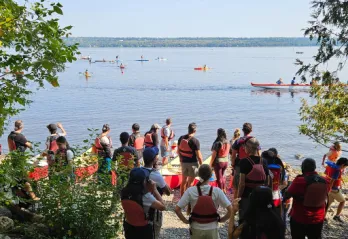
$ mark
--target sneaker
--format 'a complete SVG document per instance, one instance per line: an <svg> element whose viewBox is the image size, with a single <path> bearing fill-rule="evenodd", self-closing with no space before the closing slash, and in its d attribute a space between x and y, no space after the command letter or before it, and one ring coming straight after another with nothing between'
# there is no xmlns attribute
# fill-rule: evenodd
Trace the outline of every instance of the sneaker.
<svg viewBox="0 0 348 239"><path fill-rule="evenodd" d="M344 221L339 215L337 215L333 217L333 220L337 221L341 223L345 222Z"/></svg>

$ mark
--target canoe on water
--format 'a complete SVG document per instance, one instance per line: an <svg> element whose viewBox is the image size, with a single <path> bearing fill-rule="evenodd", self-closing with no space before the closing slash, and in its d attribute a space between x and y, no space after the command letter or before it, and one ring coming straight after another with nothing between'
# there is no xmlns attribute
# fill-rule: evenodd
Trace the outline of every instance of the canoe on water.
<svg viewBox="0 0 348 239"><path fill-rule="evenodd" d="M309 84L293 84L295 85L287 84L283 84L265 83L259 83L261 84L253 83L251 81L251 86L258 88L265 89L274 89L291 90L305 90L309 91L311 87L311 85Z"/></svg>
<svg viewBox="0 0 348 239"><path fill-rule="evenodd" d="M194 68L194 70L199 70L204 71L212 69L210 68L209 68L205 67L207 68L201 67L196 67L198 68Z"/></svg>
<svg viewBox="0 0 348 239"><path fill-rule="evenodd" d="M134 60L137 61L144 62L148 62L150 60L142 59L137 59L139 60Z"/></svg>

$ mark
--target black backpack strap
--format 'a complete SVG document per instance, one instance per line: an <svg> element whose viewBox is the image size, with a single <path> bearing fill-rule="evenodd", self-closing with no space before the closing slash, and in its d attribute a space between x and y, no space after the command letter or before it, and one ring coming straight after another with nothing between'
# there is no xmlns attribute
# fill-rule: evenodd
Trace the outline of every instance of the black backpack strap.
<svg viewBox="0 0 348 239"><path fill-rule="evenodd" d="M197 185L198 195L201 196L202 196L202 192L201 191L200 186Z"/></svg>
<svg viewBox="0 0 348 239"><path fill-rule="evenodd" d="M209 195L211 198L213 190L213 186L210 187Z"/></svg>

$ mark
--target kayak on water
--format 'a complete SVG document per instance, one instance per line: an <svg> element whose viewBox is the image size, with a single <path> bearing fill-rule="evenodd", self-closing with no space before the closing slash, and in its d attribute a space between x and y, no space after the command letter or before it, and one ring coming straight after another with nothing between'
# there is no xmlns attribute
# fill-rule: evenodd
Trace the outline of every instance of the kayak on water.
<svg viewBox="0 0 348 239"><path fill-rule="evenodd" d="M209 70L212 68L202 67L196 67L198 68L194 68L194 70L199 70L206 71L204 70Z"/></svg>
<svg viewBox="0 0 348 239"><path fill-rule="evenodd" d="M140 59L138 60L134 60L136 61L145 62L150 61L145 59Z"/></svg>
<svg viewBox="0 0 348 239"><path fill-rule="evenodd" d="M165 58L157 58L154 60L163 61L167 61L167 59Z"/></svg>

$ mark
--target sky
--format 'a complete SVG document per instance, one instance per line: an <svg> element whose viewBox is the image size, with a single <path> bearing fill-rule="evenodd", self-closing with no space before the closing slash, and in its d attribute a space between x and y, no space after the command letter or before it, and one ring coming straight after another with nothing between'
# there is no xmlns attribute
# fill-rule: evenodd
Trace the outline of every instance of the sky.
<svg viewBox="0 0 348 239"><path fill-rule="evenodd" d="M64 15L60 17L62 26L73 25L72 36L95 37L296 37L303 36L302 29L306 27L310 18L310 0L185 0L101 0L59 0L63 7Z"/></svg>

